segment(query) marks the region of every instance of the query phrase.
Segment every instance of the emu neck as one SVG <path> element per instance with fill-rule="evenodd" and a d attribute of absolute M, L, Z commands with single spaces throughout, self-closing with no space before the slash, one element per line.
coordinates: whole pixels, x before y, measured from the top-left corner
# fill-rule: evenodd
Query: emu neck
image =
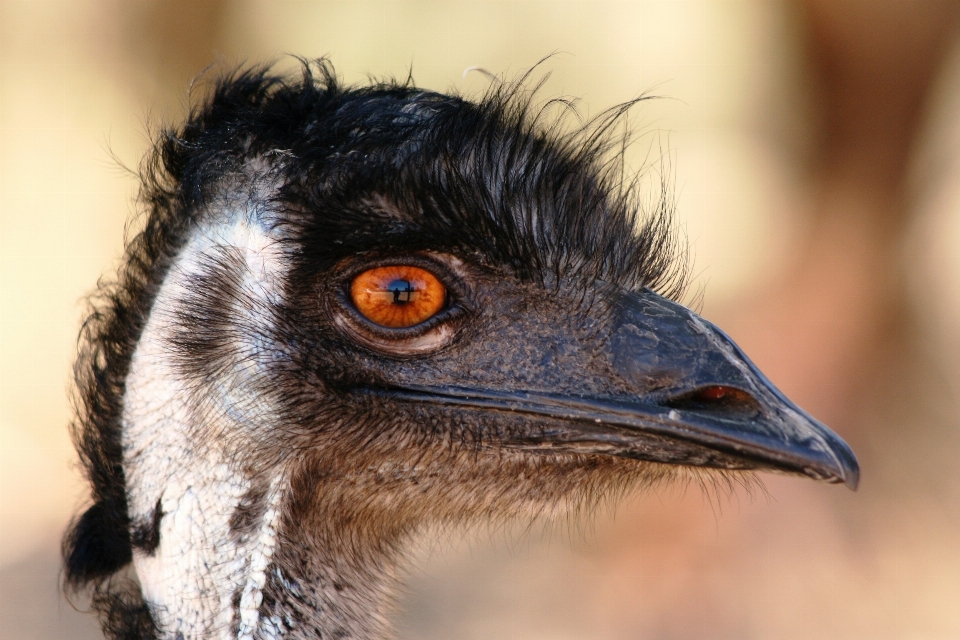
<path fill-rule="evenodd" d="M 255 487 L 235 499 L 228 519 L 224 488 L 240 483 L 236 480 L 195 478 L 188 484 L 168 488 L 161 499 L 156 548 L 135 550 L 135 567 L 161 638 L 306 640 L 320 638 L 352 638 L 363 640 L 383 637 L 386 627 L 384 611 L 392 577 L 392 558 L 375 544 L 357 544 L 359 538 L 347 530 L 308 531 L 288 517 L 285 477 L 279 477 L 265 494 Z"/>
<path fill-rule="evenodd" d="M 168 272 L 132 360 L 124 400 L 124 461 L 135 570 L 161 639 L 238 639 L 377 638 L 384 628 L 382 612 L 390 564 L 382 546 L 359 544 L 350 531 L 338 530 L 330 519 L 320 530 L 309 530 L 291 516 L 291 479 L 298 461 L 277 454 L 278 412 L 265 392 L 279 348 L 275 343 L 272 312 L 280 297 L 284 263 L 276 242 L 254 216 L 239 211 L 223 222 L 196 232 Z M 207 334 L 215 347 L 190 365 Z"/>

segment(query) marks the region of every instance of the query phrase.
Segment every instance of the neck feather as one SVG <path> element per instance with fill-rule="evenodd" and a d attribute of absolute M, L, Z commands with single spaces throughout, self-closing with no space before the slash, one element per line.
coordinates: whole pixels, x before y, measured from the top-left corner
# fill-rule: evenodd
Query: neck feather
<path fill-rule="evenodd" d="M 290 477 L 296 463 L 269 454 L 263 443 L 276 433 L 275 409 L 262 391 L 270 370 L 271 311 L 280 295 L 283 262 L 278 242 L 253 214 L 239 212 L 196 233 L 167 274 L 131 363 L 124 401 L 124 460 L 134 548 L 134 565 L 143 594 L 162 638 L 237 639 L 375 638 L 383 634 L 383 604 L 390 573 L 386 555 L 375 549 L 345 551 L 328 544 L 350 536 L 342 532 L 304 533 L 289 515 Z M 202 342 L 206 330 L 220 350 L 206 356 L 212 371 L 191 371 L 184 364 L 183 351 Z"/>

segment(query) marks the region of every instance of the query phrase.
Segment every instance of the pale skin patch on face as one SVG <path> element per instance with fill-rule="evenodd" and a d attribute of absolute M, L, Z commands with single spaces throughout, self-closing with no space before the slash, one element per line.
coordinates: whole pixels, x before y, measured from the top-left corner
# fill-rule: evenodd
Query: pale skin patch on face
<path fill-rule="evenodd" d="M 264 423 L 273 412 L 269 407 L 246 403 L 237 410 L 212 414 L 198 404 L 205 394 L 171 362 L 171 342 L 175 329 L 177 306 L 190 292 L 191 281 L 227 250 L 243 258 L 242 292 L 266 308 L 278 301 L 283 258 L 278 243 L 250 211 L 222 211 L 216 223 L 198 230 L 170 269 L 153 307 L 164 312 L 151 315 L 132 360 L 124 403 L 124 457 L 130 515 L 135 520 L 151 513 L 159 498 L 162 512 L 159 546 L 150 554 L 134 550 L 134 567 L 162 637 L 232 638 L 239 627 L 241 637 L 251 637 L 257 629 L 260 592 L 276 540 L 277 513 L 283 495 L 279 469 L 273 477 L 270 504 L 259 532 L 239 541 L 230 536 L 230 517 L 251 485 L 229 447 L 244 449 L 243 433 L 270 427 Z M 243 385 L 268 371 L 256 358 L 265 352 L 260 344 L 237 344 L 232 394 L 243 397 Z M 223 442 L 209 434 L 236 434 L 237 442 Z M 234 595 L 242 589 L 240 612 L 235 611 Z M 258 316 L 258 324 L 270 320 Z"/>

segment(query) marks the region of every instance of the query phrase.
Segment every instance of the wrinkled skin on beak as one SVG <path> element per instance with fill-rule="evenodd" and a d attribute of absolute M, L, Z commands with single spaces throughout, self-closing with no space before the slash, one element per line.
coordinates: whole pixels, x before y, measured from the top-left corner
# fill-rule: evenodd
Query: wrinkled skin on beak
<path fill-rule="evenodd" d="M 562 303 L 563 297 L 530 298 L 530 290 L 509 296 L 501 282 L 499 299 L 485 301 L 483 308 L 495 310 L 480 326 L 448 349 L 429 358 L 430 376 L 423 375 L 419 365 L 402 366 L 373 391 L 395 399 L 472 415 L 500 445 L 533 452 L 562 452 L 614 456 L 655 462 L 724 469 L 767 470 L 803 475 L 856 488 L 859 477 L 858 463 L 850 448 L 836 435 L 785 397 L 722 331 L 693 312 L 650 291 L 614 293 L 602 302 Z"/>

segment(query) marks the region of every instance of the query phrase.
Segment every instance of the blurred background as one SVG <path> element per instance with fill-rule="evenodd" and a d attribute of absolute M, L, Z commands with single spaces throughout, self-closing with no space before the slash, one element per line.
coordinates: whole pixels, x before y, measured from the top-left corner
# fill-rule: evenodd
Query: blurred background
<path fill-rule="evenodd" d="M 423 87 L 477 94 L 490 82 L 470 66 L 513 77 L 555 52 L 534 74 L 551 72 L 542 96 L 576 96 L 585 117 L 646 92 L 665 98 L 645 103 L 634 118 L 636 167 L 649 155 L 673 178 L 679 219 L 695 256 L 693 294 L 702 289 L 702 313 L 725 328 L 782 390 L 848 440 L 859 456 L 864 474 L 859 492 L 793 478 L 763 476 L 766 491 L 706 495 L 695 487 L 638 495 L 582 533 L 457 539 L 425 544 L 398 604 L 396 623 L 400 639 L 625 639 L 960 638 L 960 49 L 957 2 L 942 0 L 734 0 L 554 1 L 0 0 L 0 637 L 15 639 L 98 638 L 96 624 L 58 597 L 58 535 L 86 495 L 67 435 L 69 374 L 85 293 L 117 264 L 138 183 L 122 166 L 136 167 L 156 126 L 182 117 L 189 83 L 203 70 L 274 59 L 289 54 L 330 57 L 346 81 L 412 72 Z"/>

